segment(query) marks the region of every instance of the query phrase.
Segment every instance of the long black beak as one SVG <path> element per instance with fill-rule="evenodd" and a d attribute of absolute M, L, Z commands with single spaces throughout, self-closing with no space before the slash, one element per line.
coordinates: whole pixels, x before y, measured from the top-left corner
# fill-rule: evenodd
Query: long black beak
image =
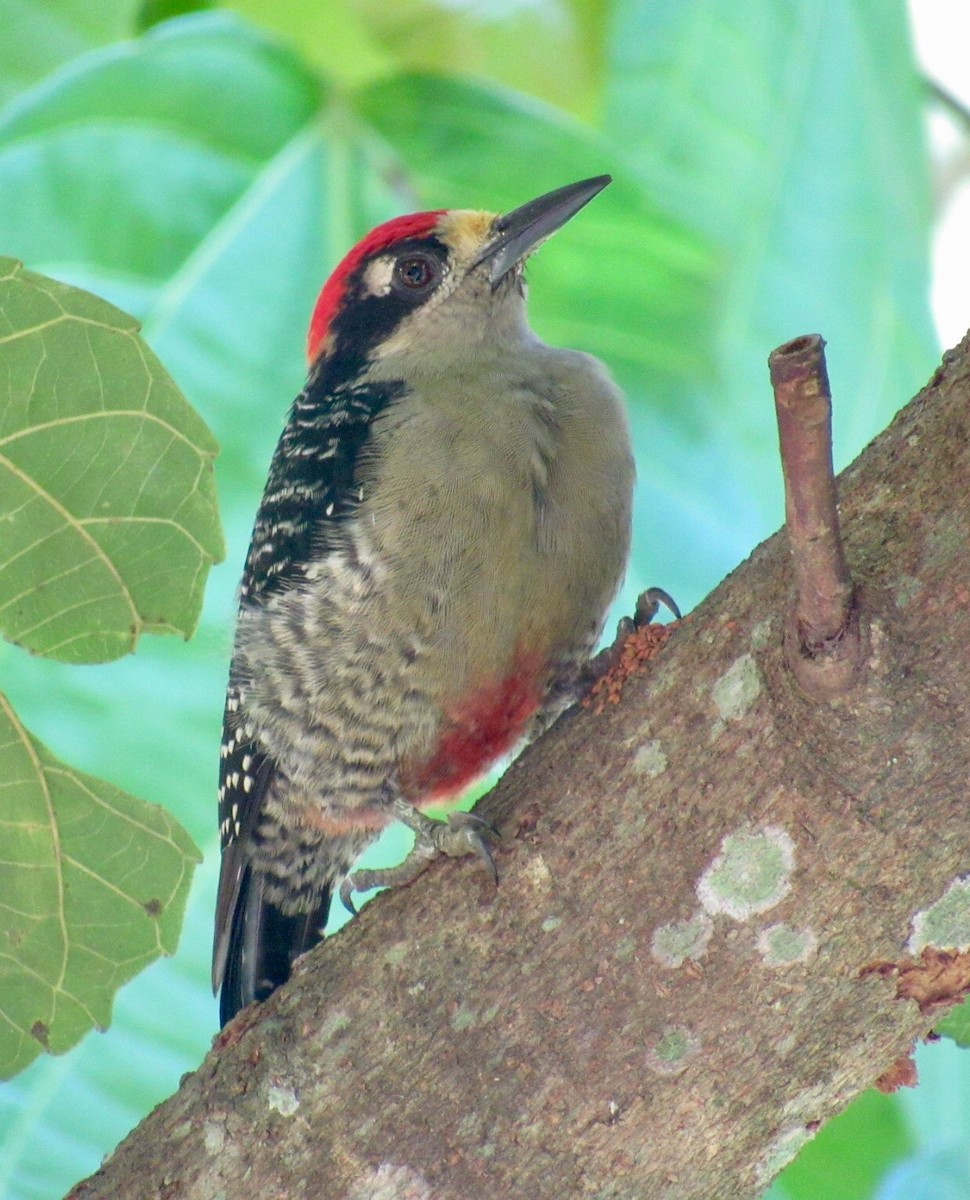
<path fill-rule="evenodd" d="M 562 226 L 611 182 L 611 175 L 602 175 L 565 186 L 543 195 L 498 218 L 494 226 L 494 237 L 476 261 L 475 266 L 487 261 L 491 283 L 494 285 L 519 262 Z"/>

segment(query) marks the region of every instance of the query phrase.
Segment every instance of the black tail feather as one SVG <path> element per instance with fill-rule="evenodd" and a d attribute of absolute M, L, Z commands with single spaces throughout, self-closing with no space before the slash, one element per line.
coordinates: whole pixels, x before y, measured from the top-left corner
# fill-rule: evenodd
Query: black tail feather
<path fill-rule="evenodd" d="M 238 898 L 234 909 L 224 976 L 220 994 L 220 1018 L 222 1026 L 227 1024 L 239 1010 L 255 1000 L 263 1000 L 289 978 L 294 961 L 322 938 L 331 903 L 330 888 L 323 892 L 308 912 L 286 915 L 264 895 L 264 878 L 247 865 L 242 878 Z"/>

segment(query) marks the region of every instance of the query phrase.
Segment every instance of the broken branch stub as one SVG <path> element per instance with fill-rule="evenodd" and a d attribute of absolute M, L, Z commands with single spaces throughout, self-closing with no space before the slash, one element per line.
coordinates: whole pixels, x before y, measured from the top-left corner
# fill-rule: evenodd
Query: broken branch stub
<path fill-rule="evenodd" d="M 799 337 L 775 349 L 769 356 L 769 368 L 774 394 L 786 499 L 786 525 L 792 559 L 795 594 L 785 625 L 785 650 L 787 663 L 804 691 L 814 699 L 825 700 L 842 694 L 858 681 L 866 658 L 865 624 L 844 552 L 832 459 L 831 400 L 822 338 L 815 334 Z"/>

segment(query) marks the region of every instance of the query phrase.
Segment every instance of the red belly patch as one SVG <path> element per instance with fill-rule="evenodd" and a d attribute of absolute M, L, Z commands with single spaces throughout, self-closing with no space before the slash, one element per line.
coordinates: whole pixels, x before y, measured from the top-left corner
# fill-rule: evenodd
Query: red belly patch
<path fill-rule="evenodd" d="M 515 669 L 508 677 L 484 688 L 451 714 L 445 725 L 435 753 L 426 764 L 405 773 L 402 783 L 406 796 L 422 804 L 455 796 L 488 770 L 496 761 L 515 747 L 525 732 L 530 720 L 539 708 L 542 698 L 538 665 L 532 656 L 518 656 Z"/>

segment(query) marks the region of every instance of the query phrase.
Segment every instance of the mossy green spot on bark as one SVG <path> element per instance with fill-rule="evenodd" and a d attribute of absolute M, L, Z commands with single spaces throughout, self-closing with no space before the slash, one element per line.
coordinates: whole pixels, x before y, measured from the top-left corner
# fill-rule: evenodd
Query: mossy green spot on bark
<path fill-rule="evenodd" d="M 647 1051 L 647 1066 L 658 1074 L 679 1074 L 686 1068 L 688 1061 L 698 1053 L 700 1045 L 699 1040 L 691 1030 L 684 1026 L 669 1026 L 662 1033 L 658 1040 Z"/>
<path fill-rule="evenodd" d="M 650 778 L 656 778 L 666 770 L 668 762 L 667 758 L 661 747 L 661 743 L 656 739 L 650 739 L 639 747 L 632 761 L 633 770 Z"/>
<path fill-rule="evenodd" d="M 914 915 L 912 922 L 912 934 L 907 948 L 911 954 L 919 954 L 926 946 L 963 951 L 970 949 L 970 876 L 954 880 L 940 899 L 925 910 Z"/>
<path fill-rule="evenodd" d="M 762 930 L 757 937 L 757 946 L 766 967 L 783 967 L 808 961 L 816 952 L 818 944 L 817 937 L 810 928 L 796 929 L 784 923 L 779 923 Z"/>
<path fill-rule="evenodd" d="M 721 850 L 701 877 L 697 887 L 697 894 L 704 909 L 711 915 L 723 914 L 744 921 L 775 906 L 791 889 L 791 875 L 794 864 L 794 842 L 782 828 L 767 825 L 759 831 L 744 831 L 726 836 L 722 842 Z"/>
<path fill-rule="evenodd" d="M 686 920 L 670 922 L 660 926 L 655 930 L 651 941 L 651 950 L 653 957 L 667 967 L 678 969 L 686 960 L 698 960 L 705 952 L 713 932 L 713 922 L 705 912 L 698 912 Z"/>
<path fill-rule="evenodd" d="M 723 721 L 740 720 L 757 698 L 762 689 L 761 677 L 756 663 L 752 655 L 744 654 L 713 684 L 712 697 Z"/>

